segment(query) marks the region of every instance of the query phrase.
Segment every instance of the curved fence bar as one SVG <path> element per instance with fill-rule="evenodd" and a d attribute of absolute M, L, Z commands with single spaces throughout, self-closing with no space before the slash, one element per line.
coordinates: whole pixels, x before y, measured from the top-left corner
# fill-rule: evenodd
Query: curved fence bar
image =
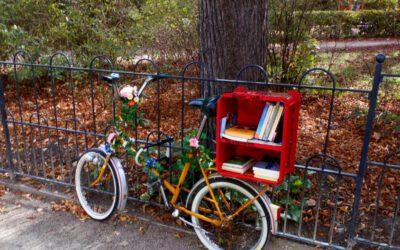
<path fill-rule="evenodd" d="M 262 66 L 255 64 L 251 64 L 249 65 L 248 65 L 239 70 L 239 71 L 236 76 L 236 80 L 240 80 L 243 73 L 249 70 L 250 69 L 254 69 L 258 70 L 261 74 L 265 83 L 268 84 L 268 75 L 266 71 Z"/>
<path fill-rule="evenodd" d="M 301 78 L 298 87 L 300 89 L 302 84 L 303 84 L 307 76 L 311 75 L 313 73 L 317 72 L 321 72 L 329 78 L 332 83 L 331 90 L 330 104 L 329 109 L 327 126 L 326 130 L 325 141 L 323 145 L 323 154 L 327 154 L 328 145 L 330 136 L 331 129 L 332 129 L 331 125 L 332 123 L 334 106 L 334 102 L 336 87 L 336 80 L 333 74 L 329 71 L 325 69 L 321 68 L 313 68 L 308 70 L 301 76 Z"/>
<path fill-rule="evenodd" d="M 181 126 L 180 130 L 181 138 L 181 147 L 183 147 L 184 134 L 185 122 L 184 124 L 185 118 L 185 92 L 185 77 L 187 70 L 195 66 L 197 66 L 201 70 L 204 66 L 202 62 L 194 61 L 191 62 L 187 63 L 182 69 L 180 74 L 182 78 L 181 83 L 181 92 L 182 90 L 181 99 L 181 105 L 182 103 L 181 112 Z M 204 84 L 202 84 L 202 95 L 204 98 L 204 88 L 205 88 Z M 191 98 L 190 92 L 189 91 L 189 101 Z M 209 88 L 209 83 L 207 83 L 207 88 Z M 209 93 L 209 89 L 207 92 Z"/>
<path fill-rule="evenodd" d="M 94 71 L 93 71 L 95 64 L 96 61 L 101 61 L 105 62 L 108 67 L 112 72 L 114 68 L 114 64 L 113 64 L 111 59 L 108 57 L 104 55 L 98 55 L 94 57 L 93 57 L 89 65 L 90 70 L 89 73 L 90 93 L 91 102 L 92 122 L 93 130 L 95 134 L 97 130 L 96 123 L 96 113 L 95 109 L 94 90 Z M 115 119 L 115 101 L 113 98 L 113 115 Z M 113 97 L 114 95 L 116 93 L 113 93 Z M 113 90 L 114 92 L 114 87 Z"/>

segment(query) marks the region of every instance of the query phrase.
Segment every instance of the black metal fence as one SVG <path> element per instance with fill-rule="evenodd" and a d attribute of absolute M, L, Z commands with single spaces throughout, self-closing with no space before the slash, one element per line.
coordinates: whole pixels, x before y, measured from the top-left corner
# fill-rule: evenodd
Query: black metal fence
<path fill-rule="evenodd" d="M 188 130 L 196 128 L 199 114 L 186 108 L 188 101 L 193 98 L 227 91 L 238 85 L 244 85 L 262 90 L 277 89 L 285 90 L 296 88 L 303 92 L 301 128 L 298 146 L 296 173 L 288 177 L 288 181 L 270 194 L 273 199 L 282 205 L 285 211 L 279 230 L 280 236 L 307 243 L 335 248 L 343 248 L 363 245 L 390 248 L 400 248 L 399 214 L 400 184 L 396 174 L 400 171 L 399 152 L 390 152 L 383 162 L 370 161 L 368 155 L 380 85 L 384 78 L 400 76 L 382 73 L 383 55 L 377 55 L 372 89 L 358 89 L 338 87 L 334 75 L 325 69 L 315 68 L 305 72 L 298 85 L 271 83 L 262 67 L 253 64 L 242 69 L 235 80 L 199 77 L 203 65 L 199 62 L 188 63 L 182 70 L 180 75 L 164 74 L 162 79 L 155 82 L 144 91 L 147 97 L 141 106 L 150 124 L 140 125 L 131 134 L 140 142 L 144 143 L 148 131 L 164 132 L 175 137 L 177 149 Z M 113 96 L 113 89 L 99 80 L 101 75 L 113 72 L 121 75 L 121 84 L 127 83 L 140 84 L 145 76 L 162 74 L 155 62 L 147 59 L 139 60 L 133 65 L 126 65 L 124 70 L 117 69 L 109 58 L 102 56 L 95 57 L 87 68 L 73 66 L 66 55 L 57 53 L 50 57 L 48 65 L 32 63 L 27 53 L 18 51 L 10 62 L 0 62 L 0 86 L 1 136 L 0 171 L 58 185 L 73 186 L 74 161 L 86 148 L 98 146 L 118 113 L 119 107 Z M 358 159 L 352 159 L 353 163 L 342 155 L 335 154 L 334 149 L 340 144 L 335 133 L 342 124 L 335 109 L 338 97 L 343 95 L 353 96 L 368 105 L 368 112 L 363 118 L 364 134 L 351 146 L 355 149 L 362 148 Z M 130 199 L 137 200 L 143 174 L 141 169 L 132 165 L 126 158 L 125 165 L 128 177 Z M 259 70 L 262 82 L 242 80 L 244 71 Z M 308 140 L 320 142 L 320 148 L 309 147 Z M 318 115 L 311 118 L 306 114 L 312 111 Z M 373 174 L 369 174 L 370 169 L 376 169 Z M 373 178 L 372 185 L 367 178 Z M 395 193 L 396 197 L 387 198 Z"/>

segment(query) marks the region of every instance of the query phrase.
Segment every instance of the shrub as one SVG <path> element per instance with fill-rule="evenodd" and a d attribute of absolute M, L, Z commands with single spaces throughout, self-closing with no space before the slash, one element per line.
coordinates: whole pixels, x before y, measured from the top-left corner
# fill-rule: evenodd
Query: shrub
<path fill-rule="evenodd" d="M 196 3 L 188 0 L 145 0 L 130 1 L 126 0 L 116 1 L 71 1 L 39 0 L 33 1 L 25 0 L 17 1 L 5 0 L 0 2 L 0 40 L 0 60 L 10 59 L 10 54 L 19 49 L 27 50 L 32 54 L 35 60 L 45 55 L 60 51 L 70 54 L 81 64 L 86 64 L 95 55 L 100 54 L 107 55 L 113 58 L 120 57 L 132 57 L 136 51 L 142 48 L 153 48 L 161 50 L 176 51 L 182 48 L 192 50 L 197 41 L 196 31 L 197 12 Z"/>
<path fill-rule="evenodd" d="M 390 9 L 394 10 L 396 7 L 398 1 L 396 0 L 364 0 L 364 9 L 369 10 L 386 10 Z"/>
<path fill-rule="evenodd" d="M 365 10 L 361 11 L 314 11 L 308 14 L 311 16 L 313 30 L 312 31 L 313 36 L 317 38 L 331 38 L 364 37 L 380 37 L 395 36 L 399 34 L 400 28 L 400 11 L 396 10 L 385 11 L 383 10 Z"/>

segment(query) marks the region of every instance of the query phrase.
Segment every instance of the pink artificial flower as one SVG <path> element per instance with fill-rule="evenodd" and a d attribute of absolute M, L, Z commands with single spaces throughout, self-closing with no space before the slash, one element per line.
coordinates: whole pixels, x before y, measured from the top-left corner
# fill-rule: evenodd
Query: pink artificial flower
<path fill-rule="evenodd" d="M 190 139 L 189 142 L 190 147 L 198 148 L 199 146 L 199 140 L 196 138 L 194 137 Z"/>
<path fill-rule="evenodd" d="M 134 98 L 133 97 L 133 93 L 135 88 L 131 86 L 128 85 L 128 86 L 123 87 L 120 91 L 120 93 L 119 93 L 121 97 L 129 99 L 129 97 L 131 97 L 130 99 Z"/>
<path fill-rule="evenodd" d="M 108 135 L 107 139 L 107 143 L 111 144 L 117 135 L 116 133 L 112 133 Z"/>

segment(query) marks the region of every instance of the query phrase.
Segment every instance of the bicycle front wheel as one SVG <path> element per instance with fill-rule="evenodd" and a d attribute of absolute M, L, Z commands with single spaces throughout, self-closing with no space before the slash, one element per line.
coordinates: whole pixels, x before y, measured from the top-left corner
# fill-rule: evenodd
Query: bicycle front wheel
<path fill-rule="evenodd" d="M 102 151 L 98 149 L 90 149 L 81 156 L 76 167 L 75 180 L 75 185 L 77 196 L 82 207 L 89 216 L 93 219 L 101 221 L 109 218 L 118 206 L 119 188 L 119 184 L 116 175 L 115 168 L 110 160 L 105 168 L 102 168 L 106 160 L 106 154 Z"/>
<path fill-rule="evenodd" d="M 260 249 L 267 243 L 271 229 L 271 225 L 269 217 L 268 211 L 261 199 L 259 198 L 241 212 L 228 223 L 218 227 L 210 223 L 192 216 L 192 222 L 195 226 L 194 228 L 198 237 L 205 246 L 209 249 Z M 233 214 L 240 207 L 250 199 L 252 199 L 257 195 L 255 191 L 234 179 L 224 178 L 222 177 L 210 179 L 210 185 L 213 191 L 222 213 L 226 217 Z M 191 204 L 192 211 L 217 220 L 219 219 L 215 206 L 212 201 L 208 186 L 204 182 L 194 190 L 196 193 Z"/>

